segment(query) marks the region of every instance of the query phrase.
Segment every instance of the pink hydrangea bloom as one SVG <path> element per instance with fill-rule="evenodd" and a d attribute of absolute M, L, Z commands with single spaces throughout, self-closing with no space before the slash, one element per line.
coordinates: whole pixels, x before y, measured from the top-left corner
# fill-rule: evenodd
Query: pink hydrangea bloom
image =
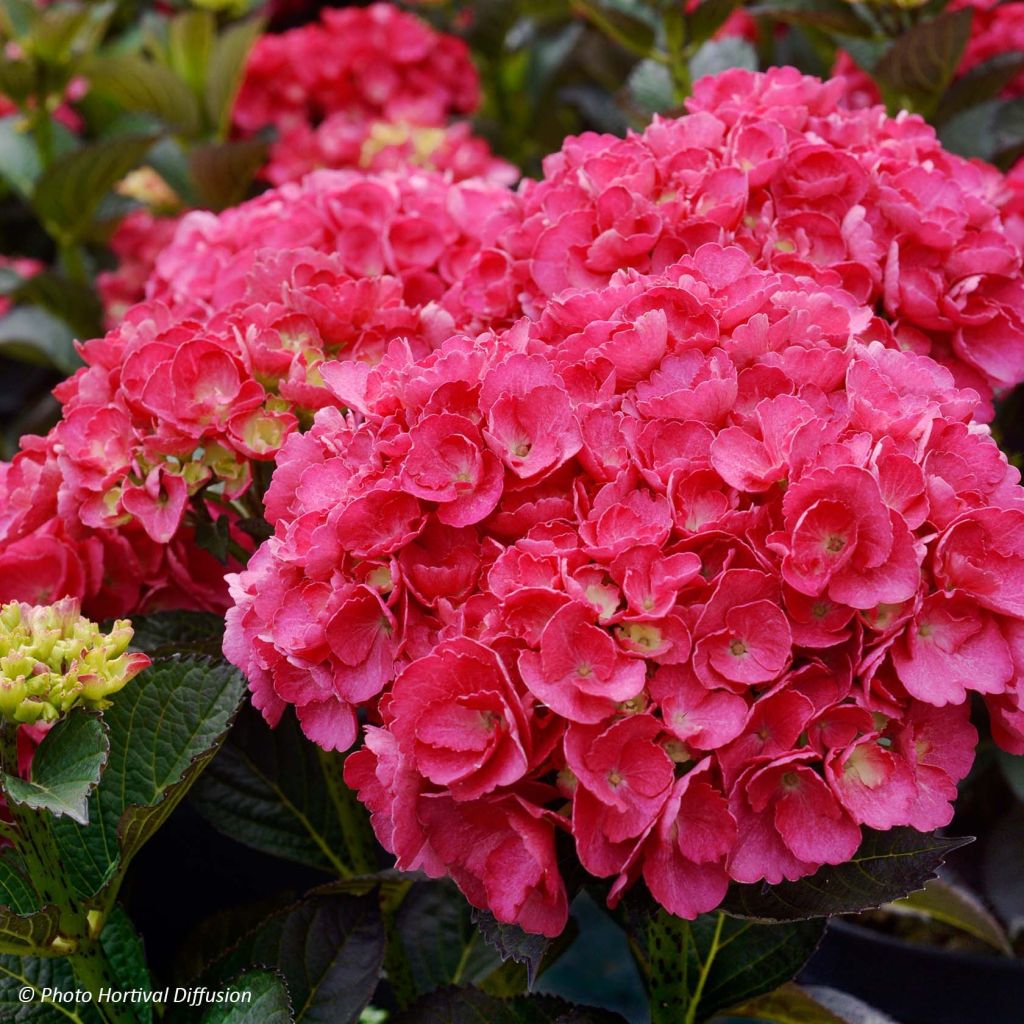
<path fill-rule="evenodd" d="M 225 651 L 250 677 L 255 702 L 272 723 L 291 704 L 312 741 L 340 751 L 354 744 L 360 709 L 368 718 L 364 745 L 349 756 L 345 775 L 371 810 L 377 834 L 404 868 L 453 876 L 473 903 L 532 930 L 555 935 L 565 922 L 565 894 L 553 853 L 556 833 L 564 831 L 589 874 L 612 879 L 611 901 L 640 878 L 667 909 L 689 918 L 718 906 L 730 881 L 795 879 L 852 857 L 864 827 L 944 826 L 976 741 L 966 697 L 975 691 L 990 703 L 1001 743 L 1019 750 L 1024 736 L 1018 637 L 1024 636 L 1024 489 L 985 428 L 973 421 L 979 397 L 927 356 L 900 350 L 892 327 L 830 276 L 803 262 L 768 270 L 736 244 L 705 241 L 667 267 L 649 265 L 665 229 L 646 221 L 644 246 L 612 246 L 606 271 L 557 288 L 535 318 L 502 331 L 453 336 L 424 358 L 397 340 L 372 369 L 353 362 L 325 365 L 321 374 L 338 407 L 320 409 L 309 432 L 286 440 L 266 502 L 274 534 L 232 584 Z M 820 86 L 786 76 L 775 85 L 791 101 L 820 102 Z M 597 159 L 592 175 L 633 173 Z M 564 247 L 571 268 L 587 261 Z M 614 260 L 643 266 L 613 272 Z"/>
<path fill-rule="evenodd" d="M 384 2 L 365 7 L 322 11 L 320 21 L 276 35 L 261 36 L 250 55 L 245 78 L 233 114 L 236 130 L 247 136 L 272 126 L 278 132 L 264 176 L 275 185 L 297 180 L 317 168 L 360 168 L 377 171 L 412 165 L 445 172 L 455 180 L 481 176 L 506 185 L 519 177 L 515 167 L 493 156 L 485 141 L 472 135 L 466 124 L 451 119 L 474 112 L 481 101 L 478 77 L 465 43 L 453 36 L 440 33 L 415 16 Z"/>
<path fill-rule="evenodd" d="M 944 152 L 931 128 L 915 116 L 886 117 L 881 107 L 854 111 L 842 108 L 842 83 L 803 77 L 794 68 L 775 68 L 762 75 L 736 69 L 698 82 L 681 119 L 656 119 L 643 133 L 622 139 L 590 134 L 567 140 L 561 151 L 547 158 L 542 181 L 525 183 L 523 229 L 509 235 L 509 255 L 529 313 L 536 317 L 549 299 L 567 288 L 601 287 L 622 267 L 656 274 L 707 242 L 738 245 L 761 267 L 813 277 L 822 287 L 839 286 L 883 313 L 894 329 L 887 342 L 931 357 L 949 368 L 960 385 L 977 389 L 983 400 L 979 416 L 991 418 L 990 396 L 1024 380 L 1024 290 L 1017 228 L 1008 225 L 1002 176 L 994 169 Z"/>
<path fill-rule="evenodd" d="M 196 544 L 195 527 L 219 519 L 237 563 L 253 546 L 238 522 L 261 513 L 253 467 L 270 463 L 287 438 L 320 407 L 335 402 L 319 374 L 325 360 L 346 358 L 370 365 L 398 338 L 422 357 L 454 330 L 476 328 L 483 316 L 500 323 L 509 297 L 494 302 L 473 266 L 516 204 L 508 190 L 478 182 L 455 184 L 429 173 L 369 176 L 353 172 L 322 172 L 218 216 L 197 211 L 184 218 L 173 242 L 161 251 L 147 301 L 132 308 L 116 329 L 81 346 L 86 367 L 56 389 L 64 416 L 46 438 L 25 438 L 12 464 L 0 469 L 0 599 L 43 601 L 67 595 L 81 599 L 91 614 L 102 617 L 157 607 L 225 608 L 224 566 Z"/>

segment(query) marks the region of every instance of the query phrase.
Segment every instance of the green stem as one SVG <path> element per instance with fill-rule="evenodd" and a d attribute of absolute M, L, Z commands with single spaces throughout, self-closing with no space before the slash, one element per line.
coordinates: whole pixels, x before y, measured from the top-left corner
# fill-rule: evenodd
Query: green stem
<path fill-rule="evenodd" d="M 104 915 L 99 921 L 90 922 L 87 908 L 82 904 L 65 874 L 58 846 L 50 826 L 53 817 L 47 812 L 30 808 L 8 799 L 8 807 L 14 822 L 13 839 L 22 857 L 32 885 L 42 905 L 51 905 L 58 909 L 59 933 L 53 944 L 54 950 L 66 956 L 80 985 L 92 994 L 95 1007 L 105 1024 L 134 1024 L 134 1015 L 121 1004 L 100 1001 L 102 989 L 119 989 L 99 940 Z M 17 775 L 17 723 L 5 721 L 0 724 L 0 767 L 5 774 Z"/>
<path fill-rule="evenodd" d="M 724 913 L 718 912 L 716 916 L 716 924 L 711 944 L 704 961 L 701 965 L 700 973 L 692 995 L 682 1024 L 695 1024 L 700 1007 L 703 991 L 709 978 L 712 965 L 719 949 L 725 918 Z"/>
<path fill-rule="evenodd" d="M 375 842 L 366 812 L 353 793 L 345 784 L 342 774 L 343 760 L 337 755 L 318 749 L 319 758 L 329 794 L 335 809 L 345 840 L 345 859 L 349 876 L 375 873 L 379 867 Z"/>

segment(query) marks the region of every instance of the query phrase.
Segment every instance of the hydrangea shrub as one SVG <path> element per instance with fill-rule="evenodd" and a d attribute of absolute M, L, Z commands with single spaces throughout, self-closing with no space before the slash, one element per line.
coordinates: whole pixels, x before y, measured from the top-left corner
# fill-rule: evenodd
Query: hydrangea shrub
<path fill-rule="evenodd" d="M 285 444 L 265 507 L 276 532 L 233 583 L 225 652 L 248 673 L 255 703 L 272 723 L 292 704 L 307 735 L 325 748 L 346 749 L 357 740 L 359 707 L 371 716 L 363 748 L 349 757 L 346 776 L 372 811 L 378 836 L 404 868 L 454 876 L 471 902 L 529 930 L 557 935 L 566 921 L 566 896 L 555 854 L 556 833 L 570 833 L 585 870 L 612 879 L 611 902 L 641 876 L 663 907 L 686 918 L 718 907 L 729 881 L 778 883 L 851 858 L 864 827 L 933 829 L 949 822 L 957 786 L 974 758 L 968 692 L 984 695 L 999 743 L 1024 750 L 1019 643 L 1022 501 L 1019 479 L 982 425 L 1000 364 L 1019 346 L 1019 254 L 1000 221 L 997 174 L 944 153 L 920 120 L 841 110 L 838 89 L 781 69 L 762 76 L 734 71 L 698 84 L 689 115 L 626 139 L 574 139 L 524 191 L 522 224 L 502 236 L 528 318 L 506 331 L 454 336 L 424 360 L 397 342 L 375 368 L 351 361 L 322 369 L 336 402 Z"/>

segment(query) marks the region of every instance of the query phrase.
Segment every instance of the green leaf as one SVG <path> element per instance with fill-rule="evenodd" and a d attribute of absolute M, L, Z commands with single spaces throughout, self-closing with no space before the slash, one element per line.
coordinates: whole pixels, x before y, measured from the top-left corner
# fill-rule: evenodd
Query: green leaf
<path fill-rule="evenodd" d="M 947 11 L 932 19 L 919 22 L 899 37 L 880 59 L 874 70 L 876 80 L 892 106 L 905 107 L 928 116 L 934 111 L 952 80 L 969 39 L 973 12 L 969 7 L 955 11 Z"/>
<path fill-rule="evenodd" d="M 87 1003 L 71 1001 L 58 1003 L 48 1000 L 44 1003 L 42 995 L 45 989 L 68 993 L 81 993 L 81 987 L 75 980 L 68 961 L 63 958 L 37 958 L 0 955 L 0 1021 L 22 1024 L 104 1024 L 94 1006 Z M 32 991 L 32 1002 L 24 1002 L 19 993 L 26 988 Z"/>
<path fill-rule="evenodd" d="M 263 31 L 265 23 L 263 19 L 253 18 L 230 27 L 220 35 L 214 46 L 207 70 L 205 89 L 205 103 L 208 116 L 219 137 L 223 138 L 228 134 L 233 107 L 242 82 L 249 53 L 256 40 Z"/>
<path fill-rule="evenodd" d="M 754 17 L 764 17 L 786 24 L 806 26 L 832 33 L 839 33 L 855 37 L 865 37 L 873 34 L 872 26 L 860 15 L 858 6 L 841 0 L 771 0 L 746 9 Z"/>
<path fill-rule="evenodd" d="M 991 100 L 954 115 L 940 125 L 938 135 L 943 147 L 952 152 L 965 157 L 978 157 L 991 161 L 996 155 L 998 142 L 994 126 L 995 117 L 1004 104 L 999 100 Z"/>
<path fill-rule="evenodd" d="M 210 1006 L 201 1018 L 201 1024 L 290 1024 L 293 1020 L 287 987 L 281 977 L 273 971 L 253 970 L 242 975 L 223 990 L 227 998 L 223 1003 Z M 231 995 L 243 993 L 249 995 L 245 1001 L 232 1002 Z"/>
<path fill-rule="evenodd" d="M 571 0 L 572 8 L 586 17 L 600 30 L 629 51 L 641 57 L 647 57 L 653 54 L 655 47 L 656 32 L 653 23 L 640 15 L 643 8 L 636 8 L 635 12 L 624 10 L 622 6 L 600 0 Z"/>
<path fill-rule="evenodd" d="M 624 920 L 650 999 L 652 1024 L 698 1024 L 722 1009 L 762 994 L 792 979 L 811 956 L 825 931 L 825 921 L 801 921 L 766 925 L 731 918 L 720 912 L 702 915 L 693 921 L 680 920 L 659 908 L 654 912 L 638 908 L 639 896 L 624 902 Z"/>
<path fill-rule="evenodd" d="M 53 237 L 72 241 L 80 237 L 88 230 L 101 200 L 120 179 L 139 164 L 154 141 L 153 136 L 126 136 L 97 142 L 82 148 L 56 162 L 40 177 L 34 192 L 33 205 Z"/>
<path fill-rule="evenodd" d="M 501 966 L 502 962 L 497 952 L 485 942 L 473 923 L 469 905 L 453 884 L 446 880 L 417 882 L 403 899 L 395 921 L 403 950 L 418 992 L 426 993 L 445 986 L 481 982 Z"/>
<path fill-rule="evenodd" d="M 90 3 L 79 8 L 69 7 L 53 7 L 46 10 L 33 27 L 30 35 L 24 42 L 25 50 L 54 65 L 67 65 L 73 57 L 89 53 L 98 45 L 117 6 L 115 2 Z"/>
<path fill-rule="evenodd" d="M 54 831 L 69 878 L 81 895 L 88 898 L 121 877 L 135 853 L 172 812 L 220 745 L 245 692 L 245 683 L 240 673 L 222 660 L 191 653 L 159 659 L 116 696 L 103 716 L 109 732 L 110 759 L 99 785 L 90 797 L 88 829 L 63 818 L 53 821 Z"/>
<path fill-rule="evenodd" d="M 134 635 L 131 648 L 153 655 L 168 656 L 176 651 L 197 649 L 203 652 L 219 651 L 223 637 L 224 625 L 223 617 L 212 613 L 185 611 L 167 611 L 133 618 Z"/>
<path fill-rule="evenodd" d="M 1024 804 L 1024 755 L 1016 755 L 1000 750 L 997 753 L 997 759 L 1004 778 L 1018 800 Z"/>
<path fill-rule="evenodd" d="M 954 81 L 942 99 L 936 114 L 936 120 L 942 122 L 963 111 L 999 96 L 1007 85 L 1024 70 L 1024 52 L 1005 52 L 975 66 Z"/>
<path fill-rule="evenodd" d="M 28 129 L 25 119 L 19 115 L 12 115 L 0 119 L 0 178 L 23 197 L 29 196 L 41 171 L 41 162 L 32 136 Z M 4 91 L 2 87 L 2 80 L 0 80 L 0 91 Z"/>
<path fill-rule="evenodd" d="M 735 67 L 756 71 L 758 66 L 757 54 L 752 45 L 740 37 L 729 37 L 721 40 L 711 40 L 703 44 L 691 59 L 690 66 L 693 79 L 696 80 L 707 75 L 714 75 Z"/>
<path fill-rule="evenodd" d="M 704 0 L 686 16 L 687 36 L 687 43 L 692 46 L 701 44 L 710 39 L 717 32 L 740 5 L 740 0 Z"/>
<path fill-rule="evenodd" d="M 474 908 L 472 912 L 473 919 L 485 940 L 498 954 L 502 961 L 511 960 L 526 966 L 529 987 L 533 985 L 553 941 L 545 936 L 526 932 L 517 925 L 500 922 L 489 912 Z"/>
<path fill-rule="evenodd" d="M 362 896 L 337 896 L 306 899 L 293 907 L 272 915 L 211 966 L 204 981 L 222 981 L 253 965 L 278 970 L 285 978 L 297 1024 L 346 1024 L 356 1021 L 377 987 L 385 950 L 385 930 L 375 893 Z"/>
<path fill-rule="evenodd" d="M 995 152 L 998 164 L 1005 170 L 1021 156 L 1024 149 L 1024 97 L 1018 97 L 1003 103 L 995 110 L 992 124 L 995 138 Z"/>
<path fill-rule="evenodd" d="M 625 1024 L 623 1017 L 609 1011 L 575 1006 L 557 997 L 549 996 L 520 996 L 505 1000 L 474 988 L 448 988 L 429 995 L 393 1019 L 389 1024 Z"/>
<path fill-rule="evenodd" d="M 172 70 L 198 95 L 202 95 L 209 63 L 216 37 L 216 20 L 210 12 L 193 10 L 180 13 L 170 21 L 168 29 L 168 59 Z"/>
<path fill-rule="evenodd" d="M 216 760 L 200 780 L 192 796 L 192 805 L 215 827 L 236 840 L 261 851 L 335 874 L 348 874 L 349 868 L 344 857 L 346 838 L 342 822 L 325 781 L 322 764 L 315 747 L 304 738 L 292 714 L 285 717 L 276 729 L 270 730 L 256 710 L 246 707 Z"/>
<path fill-rule="evenodd" d="M 948 925 L 973 936 L 1007 956 L 1014 956 L 1014 951 L 1002 926 L 977 898 L 962 888 L 934 878 L 928 882 L 923 890 L 888 905 L 883 909 L 893 912 L 921 917 Z"/>
<path fill-rule="evenodd" d="M 908 828 L 896 828 L 885 832 L 863 829 L 864 839 L 856 854 L 850 861 L 834 866 L 825 865 L 812 875 L 794 882 L 787 881 L 773 886 L 762 884 L 731 886 L 722 908 L 728 914 L 764 921 L 793 921 L 862 911 L 902 897 L 924 886 L 949 853 L 972 840 L 941 837 L 933 833 L 924 834 Z"/>
<path fill-rule="evenodd" d="M 97 715 L 79 710 L 73 711 L 55 725 L 45 737 L 32 758 L 31 781 L 4 775 L 3 782 L 8 797 L 17 803 L 34 809 L 49 811 L 58 816 L 66 816 L 83 825 L 88 825 L 88 798 L 98 783 L 109 753 L 109 743 L 105 725 Z"/>
<path fill-rule="evenodd" d="M 74 346 L 74 337 L 67 324 L 40 307 L 16 307 L 0 319 L 0 355 L 24 362 L 53 367 L 69 374 L 82 365 Z"/>
<path fill-rule="evenodd" d="M 627 84 L 630 97 L 640 110 L 646 114 L 661 113 L 672 109 L 675 104 L 674 86 L 670 70 L 665 65 L 650 59 L 637 62 L 630 74 Z"/>
<path fill-rule="evenodd" d="M 46 270 L 23 281 L 13 292 L 17 301 L 40 307 L 55 315 L 67 324 L 77 338 L 84 339 L 103 335 L 102 306 L 93 287 L 71 281 L 58 271 Z"/>
<path fill-rule="evenodd" d="M 201 126 L 201 114 L 198 101 L 193 91 L 174 71 L 162 65 L 135 55 L 126 54 L 117 56 L 104 56 L 88 63 L 83 71 L 89 81 L 90 91 L 113 102 L 125 110 L 153 115 L 174 131 L 189 136 L 197 134 Z"/>
<path fill-rule="evenodd" d="M 764 1021 L 773 1024 L 847 1024 L 843 1019 L 824 1006 L 797 985 L 789 983 L 729 1011 L 728 1021 Z"/>
<path fill-rule="evenodd" d="M 258 139 L 246 140 L 215 144 L 196 148 L 189 154 L 189 168 L 194 190 L 206 207 L 218 211 L 241 202 L 246 196 L 256 173 L 266 163 L 269 147 L 267 143 Z"/>
<path fill-rule="evenodd" d="M 151 992 L 152 985 L 141 938 L 123 908 L 118 904 L 106 918 L 101 938 L 102 947 L 113 977 L 120 989 Z M 140 1024 L 151 1024 L 153 1017 L 153 1002 L 131 1004 L 129 1011 Z"/>
<path fill-rule="evenodd" d="M 53 906 L 41 907 L 38 898 L 30 885 L 20 857 L 8 847 L 0 853 L 0 954 L 24 955 L 49 953 L 52 942 L 59 935 L 59 910 Z"/>

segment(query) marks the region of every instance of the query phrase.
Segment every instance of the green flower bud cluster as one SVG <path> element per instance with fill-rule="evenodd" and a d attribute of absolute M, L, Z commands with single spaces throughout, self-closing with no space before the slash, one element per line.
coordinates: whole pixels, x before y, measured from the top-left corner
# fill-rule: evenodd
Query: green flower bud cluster
<path fill-rule="evenodd" d="M 81 616 L 78 600 L 65 599 L 48 606 L 36 606 L 15 602 L 0 606 L 0 717 L 19 723 L 50 722 L 77 705 L 99 710 L 108 705 L 108 696 L 115 693 L 150 663 L 146 655 L 126 651 L 134 633 L 128 620 L 117 620 L 109 634 L 104 634 L 96 624 Z"/>

